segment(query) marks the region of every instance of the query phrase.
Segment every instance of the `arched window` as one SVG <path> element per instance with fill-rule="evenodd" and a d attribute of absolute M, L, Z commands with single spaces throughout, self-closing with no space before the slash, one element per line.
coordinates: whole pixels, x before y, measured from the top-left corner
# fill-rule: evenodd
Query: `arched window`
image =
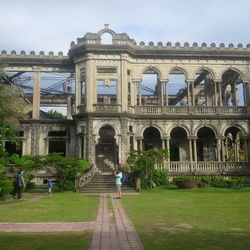
<path fill-rule="evenodd" d="M 101 44 L 111 44 L 114 42 L 112 40 L 113 38 L 111 34 L 107 32 L 106 32 L 102 34 L 101 37 Z"/>

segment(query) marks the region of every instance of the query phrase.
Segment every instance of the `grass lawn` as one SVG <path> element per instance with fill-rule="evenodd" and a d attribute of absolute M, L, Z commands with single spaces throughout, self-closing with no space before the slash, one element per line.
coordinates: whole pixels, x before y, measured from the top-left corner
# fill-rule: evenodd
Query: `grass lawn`
<path fill-rule="evenodd" d="M 17 206 L 6 206 L 0 207 L 0 222 L 78 222 L 91 221 L 95 220 L 97 208 L 99 204 L 99 197 L 94 195 L 86 195 L 75 193 L 67 192 L 69 193 L 55 193 L 52 197 L 48 196 L 40 198 L 39 200 L 33 203 L 25 204 L 17 204 Z"/>
<path fill-rule="evenodd" d="M 203 189 L 188 190 L 174 189 L 170 190 L 164 189 L 150 190 L 142 192 L 139 196 L 125 196 L 122 202 L 125 209 L 134 224 L 139 235 L 146 249 L 150 250 L 165 249 L 225 249 L 229 250 L 242 249 L 250 249 L 250 188 L 246 188 L 242 190 L 237 190 L 213 188 Z"/>
<path fill-rule="evenodd" d="M 90 245 L 91 235 L 92 233 L 89 231 L 85 231 L 83 232 L 60 232 L 38 233 L 0 233 L 0 249 L 3 250 L 42 250 L 46 249 L 61 250 L 78 250 L 89 249 Z"/>

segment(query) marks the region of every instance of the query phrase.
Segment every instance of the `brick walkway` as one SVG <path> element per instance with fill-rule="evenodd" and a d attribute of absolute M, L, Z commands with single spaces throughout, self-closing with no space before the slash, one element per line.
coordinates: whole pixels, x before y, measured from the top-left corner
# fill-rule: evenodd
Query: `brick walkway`
<path fill-rule="evenodd" d="M 0 231 L 3 232 L 41 232 L 70 231 L 75 231 L 90 230 L 94 229 L 95 225 L 95 221 L 91 221 L 93 222 L 68 222 L 48 223 L 0 223 Z"/>
<path fill-rule="evenodd" d="M 120 201 L 113 198 L 113 196 L 111 197 L 113 209 L 108 209 L 107 203 L 108 199 L 107 195 L 101 195 L 101 199 L 97 214 L 95 228 L 92 239 L 91 246 L 90 250 L 120 250 L 118 249 L 127 250 L 140 250 L 144 249 L 142 244 L 136 232 L 132 223 L 129 219 L 121 205 Z"/>

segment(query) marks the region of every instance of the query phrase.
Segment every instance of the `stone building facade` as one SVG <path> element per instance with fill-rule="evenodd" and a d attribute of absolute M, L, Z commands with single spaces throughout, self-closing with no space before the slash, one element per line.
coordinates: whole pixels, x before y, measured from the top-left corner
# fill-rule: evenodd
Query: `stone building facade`
<path fill-rule="evenodd" d="M 41 51 L 37 56 L 33 50 L 29 55 L 22 51 L 18 55 L 14 50 L 9 54 L 3 50 L 0 55 L 0 63 L 4 65 L 6 72 L 12 72 L 12 78 L 25 72 L 33 72 L 33 94 L 26 97 L 32 102 L 32 116 L 30 120 L 21 121 L 19 128 L 22 145 L 22 154 L 46 154 L 50 152 L 59 151 L 70 157 L 83 157 L 98 167 L 100 171 L 106 171 L 105 166 L 112 168 L 120 164 L 126 164 L 127 156 L 131 150 L 168 149 L 170 157 L 160 168 L 164 168 L 173 173 L 209 173 L 250 174 L 250 45 L 243 47 L 241 43 L 236 47 L 231 43 L 227 48 L 223 43 L 217 46 L 213 43 L 209 46 L 204 43 L 199 45 L 195 42 L 192 46 L 186 43 L 182 46 L 177 42 L 174 46 L 169 42 L 164 45 L 161 41 L 156 44 L 151 42 L 147 45 L 142 41 L 139 45 L 125 33 L 117 34 L 105 24 L 105 28 L 96 33 L 87 33 L 76 42 L 72 42 L 67 57 L 60 52 L 56 56 L 52 51 L 47 56 Z M 74 93 L 66 93 L 62 95 L 50 95 L 41 93 L 41 72 L 70 73 L 74 76 Z M 67 120 L 41 118 L 40 106 L 57 106 L 66 105 L 68 109 Z M 169 93 L 169 79 L 171 75 L 183 75 L 185 86 L 181 88 L 174 94 Z M 156 75 L 154 88 L 145 87 L 142 83 L 144 75 Z M 107 33 L 112 37 L 110 44 L 102 44 L 102 36 Z M 98 89 L 116 90 L 106 94 Z M 149 94 L 145 94 L 145 89 L 149 90 Z"/>

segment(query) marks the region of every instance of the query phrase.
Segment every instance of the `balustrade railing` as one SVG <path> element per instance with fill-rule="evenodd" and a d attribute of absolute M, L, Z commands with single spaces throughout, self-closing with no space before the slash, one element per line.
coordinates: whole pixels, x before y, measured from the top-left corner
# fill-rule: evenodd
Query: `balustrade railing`
<path fill-rule="evenodd" d="M 247 114 L 247 107 L 243 106 L 133 106 L 135 107 L 130 106 L 127 111 L 130 113 L 139 114 L 160 115 L 164 114 L 183 115 L 221 115 L 219 114 L 226 115 L 234 115 Z M 121 112 L 121 104 L 93 104 L 93 112 Z M 86 112 L 86 105 L 79 105 L 78 108 L 79 112 L 82 113 Z"/>
<path fill-rule="evenodd" d="M 222 173 L 220 174 L 227 173 L 236 173 L 234 174 L 240 173 L 244 174 L 245 173 L 250 173 L 250 162 L 195 162 L 166 162 L 163 164 L 158 166 L 159 169 L 164 169 L 170 172 L 171 173 L 186 173 L 190 172 L 195 173 Z"/>
<path fill-rule="evenodd" d="M 89 183 L 92 179 L 96 171 L 96 167 L 95 165 L 91 165 L 93 166 L 85 173 L 83 175 L 76 178 L 76 187 L 75 187 L 77 191 L 80 187 L 81 187 Z"/>
<path fill-rule="evenodd" d="M 225 114 L 243 114 L 247 113 L 247 108 L 244 106 L 135 106 L 134 109 L 134 113 L 143 114 L 154 114 L 158 115 L 163 114 L 186 114 L 190 115 L 197 114 L 201 115 L 204 114 L 212 114 L 216 115 Z"/>

